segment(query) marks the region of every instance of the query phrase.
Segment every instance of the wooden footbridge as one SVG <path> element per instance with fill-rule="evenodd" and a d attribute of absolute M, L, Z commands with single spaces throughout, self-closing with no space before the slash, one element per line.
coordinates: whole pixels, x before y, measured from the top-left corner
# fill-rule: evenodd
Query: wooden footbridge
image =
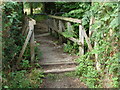
<path fill-rule="evenodd" d="M 39 25 L 37 25 L 35 20 L 31 18 L 27 17 L 25 17 L 25 23 L 22 31 L 22 35 L 27 35 L 26 39 L 21 51 L 18 59 L 17 64 L 22 60 L 22 57 L 26 48 L 28 43 L 30 43 L 30 47 L 31 59 L 31 64 L 34 64 L 35 54 L 35 49 L 34 51 L 35 43 L 35 39 L 40 42 L 40 49 L 43 53 L 43 57 L 44 59 L 38 62 L 44 67 L 45 66 L 44 74 L 45 73 L 50 73 L 70 71 L 74 71 L 76 69 L 76 65 L 74 60 L 73 60 L 72 56 L 66 55 L 63 55 L 66 53 L 61 53 L 58 51 L 57 51 L 54 53 L 51 52 L 55 50 L 55 49 L 51 47 L 51 49 L 50 48 L 48 45 L 48 43 L 53 42 L 53 40 L 50 40 L 50 37 L 47 37 L 47 40 L 45 36 L 49 35 L 49 33 L 53 34 L 57 33 L 59 38 L 58 42 L 63 43 L 63 39 L 65 38 L 73 42 L 73 43 L 77 43 L 79 46 L 79 56 L 84 55 L 85 52 L 84 47 L 84 41 L 86 40 L 87 45 L 90 52 L 92 49 L 92 45 L 90 44 L 90 40 L 83 26 L 82 25 L 82 21 L 80 19 L 70 18 L 58 16 L 48 15 L 49 18 L 44 22 L 46 25 L 48 33 L 45 33 L 41 34 L 40 32 L 37 36 L 34 32 L 36 29 L 34 31 L 34 25 L 35 25 L 40 28 L 43 22 Z M 78 24 L 79 34 L 79 38 L 69 37 L 64 37 L 63 33 L 67 28 L 68 32 L 74 30 L 72 23 L 74 23 Z M 64 58 L 54 58 L 57 57 L 57 53 L 63 57 L 64 56 Z M 49 48 L 46 50 L 45 52 L 45 48 Z M 58 68 L 62 66 L 64 68 Z M 47 50 L 48 50 L 52 50 L 48 52 Z M 44 38 L 46 40 L 43 41 L 43 40 Z M 52 66 L 55 68 L 51 68 Z M 44 31 L 44 29 L 41 30 Z M 44 42 L 42 44 L 42 41 Z M 48 60 L 51 59 L 53 60 Z M 63 66 L 66 65 L 68 66 Z M 50 65 L 51 67 L 49 67 Z M 47 70 L 46 68 L 47 66 Z M 48 54 L 45 54 L 46 53 Z"/>

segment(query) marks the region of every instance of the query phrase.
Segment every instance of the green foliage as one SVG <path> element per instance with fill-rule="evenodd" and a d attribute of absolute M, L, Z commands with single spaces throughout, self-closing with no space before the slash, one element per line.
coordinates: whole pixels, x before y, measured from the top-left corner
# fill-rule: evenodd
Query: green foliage
<path fill-rule="evenodd" d="M 95 17 L 95 22 L 92 26 L 92 29 L 90 30 L 94 30 L 94 34 L 93 32 L 91 39 L 90 37 L 92 43 L 96 41 L 97 42 L 97 46 L 90 52 L 86 53 L 85 55 L 78 59 L 79 64 L 80 63 L 78 68 L 77 70 L 77 74 L 82 77 L 80 78 L 89 86 L 87 87 L 93 88 L 103 87 L 102 82 L 105 74 L 106 75 L 110 75 L 107 77 L 110 78 L 112 80 L 111 83 L 108 83 L 112 86 L 110 87 L 118 88 L 119 86 L 118 82 L 118 78 L 120 74 L 118 73 L 120 68 L 118 64 L 119 64 L 119 62 L 118 58 L 119 52 L 118 47 L 119 49 L 118 43 L 119 45 L 118 24 L 119 26 L 118 19 L 118 4 L 116 3 L 105 3 L 102 5 L 101 5 L 98 3 L 94 3 L 94 5 L 92 6 L 90 11 L 88 11 L 85 16 L 87 16 L 88 17 L 91 15 L 87 14 L 89 12 Z M 97 71 L 95 67 L 96 66 L 96 62 L 93 60 L 91 60 L 91 59 L 94 54 L 98 54 L 98 61 L 100 64 L 100 72 Z M 85 17 L 82 19 L 87 18 Z M 112 77 L 108 77 L 110 76 L 112 76 Z M 84 25 L 86 25 L 85 23 Z"/>
<path fill-rule="evenodd" d="M 11 66 L 11 62 L 13 63 L 15 60 L 17 55 L 21 49 L 21 46 L 23 42 L 24 38 L 20 33 L 21 33 L 22 23 L 23 17 L 22 13 L 21 4 L 19 4 L 15 2 L 6 2 L 3 6 L 3 21 L 2 19 L 3 23 L 3 41 L 2 39 L 3 43 L 2 41 L 3 45 L 3 68 L 9 68 Z"/>
<path fill-rule="evenodd" d="M 76 74 L 81 77 L 80 79 L 84 82 L 86 83 L 89 88 L 99 88 L 101 86 L 100 83 L 101 85 L 100 81 L 100 77 L 99 72 L 95 69 L 94 64 L 95 64 L 94 60 L 86 59 L 90 56 L 87 55 L 85 55 L 83 56 L 77 60 L 80 64 L 79 65 L 77 68 Z"/>
<path fill-rule="evenodd" d="M 35 52 L 35 62 L 38 62 L 42 57 L 42 53 L 38 47 L 40 44 L 38 43 L 36 43 Z"/>
<path fill-rule="evenodd" d="M 70 40 L 69 42 L 68 40 L 66 45 L 65 43 L 63 48 L 65 53 L 66 52 L 67 52 L 71 54 L 77 54 L 78 50 L 77 47 L 78 49 L 78 45 L 75 43 L 71 44 Z"/>
<path fill-rule="evenodd" d="M 23 70 L 9 73 L 9 74 L 6 76 L 10 78 L 8 80 L 10 81 L 5 84 L 7 85 L 4 85 L 5 83 L 3 85 L 3 88 L 38 88 L 39 86 L 42 82 L 42 78 L 44 77 L 43 73 L 39 71 L 39 72 L 35 69 L 34 69 L 29 73 L 28 74 L 26 70 Z"/>
<path fill-rule="evenodd" d="M 29 61 L 30 60 L 22 60 L 21 66 L 23 67 L 21 68 L 27 68 L 31 67 Z"/>
<path fill-rule="evenodd" d="M 82 22 L 82 23 L 85 27 L 86 28 L 88 29 L 89 28 L 89 24 L 90 12 L 86 12 L 90 10 L 90 2 L 82 3 L 84 2 L 80 3 L 82 2 L 68 2 L 70 3 L 62 2 L 57 2 L 56 5 L 57 12 L 64 12 L 66 13 L 62 14 L 62 16 L 74 18 L 83 19 Z M 78 29 L 79 24 L 72 23 L 72 26 L 74 27 L 71 27 L 75 29 L 71 30 L 64 30 L 66 31 L 62 33 L 64 36 L 68 38 L 69 37 L 73 37 L 78 39 L 79 37 L 79 27 Z M 74 53 L 72 52 L 78 53 L 78 46 L 75 44 L 69 43 L 68 42 L 66 46 L 65 44 L 65 52 Z M 89 14 L 89 18 L 88 16 Z M 86 45 L 85 47 L 87 47 Z M 77 51 L 74 51 L 75 50 Z"/>
<path fill-rule="evenodd" d="M 35 15 L 31 17 L 36 20 L 38 22 L 42 20 L 44 20 L 48 17 L 45 15 Z"/>
<path fill-rule="evenodd" d="M 70 30 L 66 29 L 63 33 L 62 31 L 62 35 L 67 38 L 71 37 L 75 37 L 76 36 L 73 30 Z M 71 26 L 71 28 L 72 28 L 72 27 Z"/>
<path fill-rule="evenodd" d="M 10 1 L 12 2 L 4 2 L 3 7 L 3 19 L 2 17 L 3 25 L 3 41 L 2 39 L 3 47 L 3 56 L 2 60 L 3 64 L 2 63 L 3 69 L 3 74 L 2 78 L 4 78 L 3 81 L 3 88 L 38 88 L 41 83 L 42 83 L 42 79 L 41 78 L 45 76 L 39 71 L 40 72 L 36 72 L 35 68 L 30 74 L 27 70 L 15 71 L 12 70 L 14 66 L 15 64 L 16 66 L 16 60 L 18 60 L 18 57 L 23 45 L 25 41 L 26 36 L 24 36 L 20 33 L 22 33 L 22 26 L 24 19 L 24 17 L 22 8 L 22 3 L 14 2 Z M 30 62 L 30 46 L 28 45 L 23 56 L 23 60 L 18 64 L 20 64 L 19 67 L 21 69 L 27 69 L 31 67 Z M 38 67 L 38 66 L 40 67 L 39 65 L 35 65 Z M 12 71 L 14 72 L 11 72 Z"/>

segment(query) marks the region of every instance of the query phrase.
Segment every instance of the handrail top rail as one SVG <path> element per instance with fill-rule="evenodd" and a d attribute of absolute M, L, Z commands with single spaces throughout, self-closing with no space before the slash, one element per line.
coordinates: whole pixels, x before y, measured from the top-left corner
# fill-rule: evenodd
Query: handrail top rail
<path fill-rule="evenodd" d="M 71 22 L 77 23 L 81 23 L 81 20 L 80 19 L 72 18 L 64 17 L 60 16 L 48 15 L 49 17 L 57 19 L 66 21 Z"/>

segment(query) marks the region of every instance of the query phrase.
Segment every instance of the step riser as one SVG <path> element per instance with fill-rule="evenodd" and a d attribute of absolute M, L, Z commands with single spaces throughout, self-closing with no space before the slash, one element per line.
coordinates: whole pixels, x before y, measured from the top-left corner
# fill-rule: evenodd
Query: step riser
<path fill-rule="evenodd" d="M 78 63 L 40 63 L 41 66 L 53 66 L 66 65 L 78 65 Z"/>
<path fill-rule="evenodd" d="M 72 72 L 76 70 L 70 70 L 72 71 L 68 71 L 58 72 L 42 72 L 45 74 L 58 74 L 68 72 Z"/>
<path fill-rule="evenodd" d="M 74 71 L 76 70 L 76 67 L 74 67 L 72 68 L 60 69 L 55 69 L 43 71 L 43 73 L 47 74 L 48 73 L 61 73 Z"/>

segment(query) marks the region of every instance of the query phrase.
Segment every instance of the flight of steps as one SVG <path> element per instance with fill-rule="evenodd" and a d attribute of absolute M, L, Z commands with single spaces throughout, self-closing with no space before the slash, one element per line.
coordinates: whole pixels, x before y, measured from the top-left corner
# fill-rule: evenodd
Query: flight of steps
<path fill-rule="evenodd" d="M 48 73 L 59 73 L 68 72 L 75 71 L 77 66 L 77 63 L 75 62 L 58 62 L 54 63 L 50 62 L 52 63 L 40 63 L 40 64 L 43 68 L 43 72 L 47 74 Z"/>
<path fill-rule="evenodd" d="M 41 67 L 42 66 L 43 73 L 59 73 L 68 72 L 75 71 L 77 66 L 77 64 L 70 55 L 70 58 L 63 55 L 65 58 L 66 59 L 58 58 L 59 59 L 54 58 L 53 60 L 51 59 L 45 59 L 47 62 L 41 61 L 40 59 L 39 63 Z M 46 25 L 45 26 L 45 22 L 39 22 L 35 27 L 35 38 L 36 42 L 37 42 L 39 43 L 40 41 L 40 46 L 41 46 L 43 45 L 44 47 L 44 43 L 53 44 L 52 42 L 54 41 L 50 40 L 49 35 L 50 37 L 50 33 L 48 33 L 48 29 Z M 49 53 L 48 53 L 48 51 L 45 50 L 46 48 L 45 46 L 45 49 L 44 49 L 43 48 L 43 53 L 45 54 L 47 53 L 47 55 L 46 56 L 42 56 L 44 57 L 42 58 L 49 58 L 49 56 L 48 56 L 50 52 L 51 53 L 52 53 L 53 50 L 55 49 L 51 47 L 47 47 L 48 49 L 52 51 L 50 51 L 49 52 Z M 42 37 L 46 37 L 48 39 L 43 40 L 45 39 Z M 56 53 L 53 54 L 55 55 L 57 55 L 57 51 Z M 62 51 L 60 54 L 64 54 Z M 47 61 L 52 61 L 50 62 Z M 54 56 L 56 57 L 58 56 Z M 55 47 L 56 49 L 56 46 Z M 71 60 L 68 60 L 69 59 Z"/>

